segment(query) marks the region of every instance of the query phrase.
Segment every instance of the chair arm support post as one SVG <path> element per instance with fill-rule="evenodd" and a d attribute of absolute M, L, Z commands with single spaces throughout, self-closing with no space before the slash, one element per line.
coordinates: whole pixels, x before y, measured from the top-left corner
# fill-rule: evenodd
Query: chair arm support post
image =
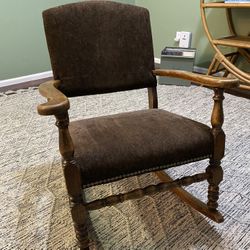
<path fill-rule="evenodd" d="M 224 121 L 223 102 L 224 98 L 223 93 L 224 93 L 224 89 L 218 88 L 214 88 L 214 98 L 213 96 L 214 104 L 211 118 L 212 132 L 214 140 L 214 147 L 213 158 L 215 161 L 219 161 L 223 158 L 225 149 L 225 134 L 222 128 L 223 123 Z"/>
<path fill-rule="evenodd" d="M 56 125 L 59 131 L 59 149 L 62 156 L 62 163 L 65 181 L 69 199 L 70 206 L 70 210 L 78 243 L 79 249 L 88 249 L 89 242 L 87 228 L 86 224 L 87 216 L 87 210 L 84 205 L 82 193 L 82 186 L 81 171 L 74 157 L 74 147 L 73 142 L 68 129 L 69 121 L 68 111 L 54 115 L 56 118 Z"/>
<path fill-rule="evenodd" d="M 71 136 L 70 136 L 68 128 L 69 122 L 68 112 L 64 112 L 66 113 L 63 113 L 55 115 L 56 119 L 56 126 L 58 127 L 59 133 L 59 149 L 62 156 L 64 160 L 70 160 L 73 158 L 74 152 L 74 148 Z"/>
<path fill-rule="evenodd" d="M 213 154 L 210 160 L 210 164 L 207 168 L 206 171 L 209 177 L 208 178 L 209 187 L 208 188 L 208 203 L 207 203 L 209 210 L 216 211 L 218 206 L 219 192 L 219 185 L 223 178 L 223 170 L 221 166 L 221 159 L 223 158 L 225 149 L 225 134 L 222 127 L 224 121 L 223 106 L 224 95 L 223 97 L 224 89 L 218 88 L 214 88 L 214 95 L 213 99 L 214 101 L 214 105 L 211 118 L 212 131 L 213 141 Z"/>

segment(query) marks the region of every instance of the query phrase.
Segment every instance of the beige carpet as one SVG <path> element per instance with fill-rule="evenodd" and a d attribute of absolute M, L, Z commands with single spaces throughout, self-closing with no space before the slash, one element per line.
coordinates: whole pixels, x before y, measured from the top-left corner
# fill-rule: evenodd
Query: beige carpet
<path fill-rule="evenodd" d="M 221 188 L 220 209 L 225 216 L 225 223 L 217 224 L 207 219 L 181 202 L 172 194 L 168 192 L 134 201 L 129 201 L 114 207 L 101 209 L 90 213 L 89 227 L 91 238 L 97 242 L 96 249 L 191 249 L 250 249 L 250 163 L 250 104 L 249 100 L 226 95 L 225 106 L 225 129 L 227 136 L 227 147 L 226 156 L 223 162 L 225 173 L 223 184 Z M 60 163 L 60 159 L 57 146 L 57 133 L 53 117 L 42 117 L 36 114 L 36 105 L 44 101 L 35 89 L 0 94 L 0 115 L 1 119 L 0 128 L 0 183 L 1 199 L 0 214 L 1 218 L 0 231 L 0 249 L 8 250 L 15 249 L 76 249 L 74 236 Z M 197 87 L 165 87 L 159 86 L 159 102 L 161 108 L 187 116 L 209 124 L 212 102 L 212 94 L 210 90 Z M 145 90 L 72 99 L 70 115 L 72 119 L 114 113 L 147 107 L 147 94 Z M 96 188 L 89 189 L 86 195 L 90 198 L 95 198 L 101 195 L 108 195 L 158 181 L 153 175 L 144 175 L 139 178 L 132 178 Z M 202 169 L 206 168 L 206 161 L 196 164 L 190 164 L 180 168 L 171 170 L 171 174 L 180 175 L 194 171 L 198 168 Z M 199 197 L 206 197 L 206 188 L 199 184 L 188 188 Z"/>

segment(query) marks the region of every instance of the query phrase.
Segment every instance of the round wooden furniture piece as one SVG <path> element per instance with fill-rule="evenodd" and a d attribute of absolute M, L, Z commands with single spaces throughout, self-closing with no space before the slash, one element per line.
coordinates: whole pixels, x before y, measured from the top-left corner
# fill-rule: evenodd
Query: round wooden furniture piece
<path fill-rule="evenodd" d="M 249 53 L 250 45 L 250 36 L 242 36 L 238 35 L 236 31 L 233 23 L 232 14 L 232 8 L 250 8 L 250 3 L 226 3 L 223 1 L 214 2 L 210 2 L 205 0 L 200 0 L 201 17 L 205 32 L 210 42 L 216 53 L 214 58 L 211 64 L 209 69 L 208 74 L 212 74 L 212 68 L 216 63 L 216 62 L 224 66 L 224 67 L 228 73 L 232 73 L 235 76 L 242 81 L 242 82 L 239 88 L 243 89 L 250 90 L 250 73 L 244 71 L 240 69 L 236 66 L 234 64 L 237 59 L 238 55 L 243 56 L 250 65 L 250 51 Z M 229 36 L 220 38 L 213 38 L 209 29 L 206 16 L 206 8 L 226 8 L 227 19 L 229 28 L 231 34 Z M 237 52 L 228 54 L 229 55 L 224 55 L 221 51 L 220 46 L 227 46 L 237 48 Z"/>

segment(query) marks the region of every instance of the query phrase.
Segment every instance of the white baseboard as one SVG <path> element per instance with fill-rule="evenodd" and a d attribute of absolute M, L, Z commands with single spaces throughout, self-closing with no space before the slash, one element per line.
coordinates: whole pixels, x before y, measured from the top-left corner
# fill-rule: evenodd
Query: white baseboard
<path fill-rule="evenodd" d="M 0 80 L 0 87 L 3 87 L 13 85 L 20 84 L 26 82 L 37 80 L 43 79 L 45 78 L 52 77 L 52 71 L 45 71 L 47 72 L 43 72 L 30 75 L 24 76 L 19 77 L 10 79 L 2 80 Z"/>

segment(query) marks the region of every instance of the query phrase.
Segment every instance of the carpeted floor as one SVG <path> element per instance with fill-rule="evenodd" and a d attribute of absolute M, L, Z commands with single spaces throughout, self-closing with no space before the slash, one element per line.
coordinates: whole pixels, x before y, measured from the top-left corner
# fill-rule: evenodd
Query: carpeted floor
<path fill-rule="evenodd" d="M 220 210 L 225 216 L 225 223 L 217 224 L 207 219 L 181 202 L 170 191 L 139 200 L 126 202 L 117 206 L 94 211 L 90 213 L 89 227 L 91 238 L 97 242 L 97 249 L 174 249 L 178 250 L 185 249 L 250 249 L 250 145 L 250 100 L 225 94 L 225 123 L 224 128 L 227 135 L 227 147 L 223 165 L 225 172 L 224 180 L 221 187 Z M 0 148 L 0 182 L 1 200 L 0 249 L 37 249 L 76 249 L 74 235 L 60 163 L 60 159 L 57 146 L 57 130 L 54 125 L 54 117 L 41 117 L 36 112 L 36 105 L 44 101 L 36 89 L 30 89 L 0 94 L 0 135 L 1 139 Z M 212 106 L 212 91 L 199 87 L 171 87 L 159 86 L 159 107 L 209 124 Z M 147 107 L 147 90 L 138 90 L 130 92 L 84 97 L 72 99 L 71 103 L 70 118 L 74 119 L 133 110 L 137 108 L 142 109 Z M 90 188 L 87 192 L 86 196 L 93 199 L 101 195 L 108 195 L 158 181 L 153 175 L 144 175 L 139 178 L 132 178 L 96 188 Z M 179 176 L 189 172 L 194 172 L 197 168 L 204 169 L 207 164 L 206 160 L 198 163 L 171 170 L 172 175 Z M 198 196 L 206 199 L 206 187 L 197 183 L 188 189 Z"/>

